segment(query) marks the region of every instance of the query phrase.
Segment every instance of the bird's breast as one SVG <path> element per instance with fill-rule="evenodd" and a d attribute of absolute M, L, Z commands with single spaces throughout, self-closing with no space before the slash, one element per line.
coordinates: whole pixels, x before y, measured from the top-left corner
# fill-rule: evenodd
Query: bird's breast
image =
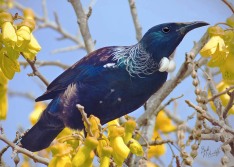
<path fill-rule="evenodd" d="M 99 76 L 99 79 L 94 82 L 87 83 L 82 86 L 79 91 L 81 99 L 81 104 L 84 105 L 88 114 L 92 114 L 101 118 L 101 122 L 104 123 L 121 116 L 129 113 L 135 110 L 144 104 L 149 97 L 159 89 L 166 80 L 168 74 L 164 72 L 156 72 L 150 76 L 142 77 L 135 77 L 129 76 L 127 72 L 125 73 L 119 73 L 108 75 L 109 74 Z"/>

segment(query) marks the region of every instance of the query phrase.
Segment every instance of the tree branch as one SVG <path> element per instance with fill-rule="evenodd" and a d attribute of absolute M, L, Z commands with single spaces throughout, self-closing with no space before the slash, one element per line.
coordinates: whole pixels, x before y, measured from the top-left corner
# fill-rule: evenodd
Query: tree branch
<path fill-rule="evenodd" d="M 226 119 L 228 114 L 228 111 L 232 108 L 234 99 L 234 90 L 230 93 L 227 94 L 231 97 L 230 98 L 229 101 L 226 107 L 224 108 L 222 114 L 223 112 L 223 118 Z"/>
<path fill-rule="evenodd" d="M 226 131 L 232 134 L 233 136 L 234 134 L 234 130 L 225 124 L 224 121 L 219 121 L 215 119 L 211 116 L 204 110 L 200 107 L 195 105 L 191 102 L 187 100 L 184 101 L 189 105 L 187 106 L 189 106 L 193 108 L 203 116 L 201 117 L 203 117 L 213 124 L 213 125 L 218 126 L 222 128 Z"/>
<path fill-rule="evenodd" d="M 129 2 L 130 9 L 131 13 L 135 28 L 136 33 L 136 37 L 137 41 L 140 41 L 142 37 L 142 28 L 139 22 L 139 21 L 136 8 L 135 1 L 133 0 L 128 0 Z"/>
<path fill-rule="evenodd" d="M 32 152 L 18 146 L 14 143 L 10 141 L 6 138 L 5 139 L 4 135 L 0 134 L 0 140 L 1 140 L 11 147 L 12 147 L 12 149 L 16 151 L 25 155 L 26 155 L 31 158 L 36 162 L 42 163 L 43 164 L 48 165 L 50 160 L 46 158 L 44 158 L 35 154 Z"/>
<path fill-rule="evenodd" d="M 162 110 L 164 110 L 166 106 L 170 105 L 170 103 L 178 99 L 183 97 L 184 95 L 183 94 L 177 97 L 173 98 L 172 98 L 163 105 L 162 105 L 157 108 L 157 112 L 155 112 L 156 114 L 157 117 L 157 113 L 161 111 Z"/>
<path fill-rule="evenodd" d="M 173 140 L 168 139 L 166 140 L 157 140 L 149 142 L 147 143 L 149 144 L 141 144 L 142 146 L 146 146 L 151 145 L 149 146 L 156 145 L 160 145 L 168 143 L 172 144 L 175 143 Z"/>
<path fill-rule="evenodd" d="M 25 57 L 23 53 L 20 54 L 26 59 L 26 60 L 31 67 L 33 71 L 32 75 L 30 74 L 27 75 L 32 76 L 37 76 L 47 87 L 49 84 L 49 83 L 44 76 L 40 73 L 35 65 L 35 61 L 32 61 L 26 58 Z"/>
<path fill-rule="evenodd" d="M 93 136 L 93 134 L 91 128 L 91 124 L 88 119 L 86 112 L 85 114 L 84 106 L 83 106 L 79 104 L 76 105 L 76 106 L 80 113 L 81 113 L 83 122 L 87 124 L 87 130 L 86 128 L 87 133 L 91 136 Z"/>
<path fill-rule="evenodd" d="M 211 92 L 212 96 L 214 96 L 218 94 L 218 92 L 215 85 L 213 78 L 210 72 L 209 68 L 206 68 L 206 72 L 207 72 L 209 78 L 207 78 L 208 82 L 208 85 Z M 214 100 L 214 104 L 216 108 L 216 110 L 220 120 L 223 120 L 223 114 L 222 107 L 222 103 L 219 97 L 216 97 Z"/>
<path fill-rule="evenodd" d="M 231 3 L 230 3 L 226 0 L 222 0 L 222 2 L 224 2 L 229 8 L 232 12 L 233 14 L 234 12 L 234 8 Z"/>
<path fill-rule="evenodd" d="M 69 66 L 61 63 L 58 61 L 37 61 L 33 64 L 40 66 L 56 66 L 61 68 L 65 70 L 68 68 L 69 68 Z M 20 65 L 21 65 L 25 67 L 29 65 L 29 63 L 25 61 L 19 61 Z"/>
<path fill-rule="evenodd" d="M 8 91 L 8 95 L 11 96 L 17 96 L 24 97 L 31 100 L 35 101 L 35 98 L 32 94 L 28 93 L 20 92 L 9 90 Z"/>
<path fill-rule="evenodd" d="M 70 0 L 70 2 L 72 5 L 76 14 L 78 20 L 78 24 L 80 28 L 81 33 L 85 44 L 86 49 L 88 53 L 92 52 L 94 49 L 94 43 L 91 36 L 89 29 L 88 22 L 88 18 L 84 11 L 81 3 L 80 0 Z"/>
<path fill-rule="evenodd" d="M 165 108 L 164 111 L 167 116 L 174 122 L 178 125 L 179 125 L 185 122 L 185 121 L 180 120 L 178 117 L 171 112 Z M 185 127 L 186 131 L 191 133 L 192 131 L 193 130 L 189 127 L 187 126 Z"/>
<path fill-rule="evenodd" d="M 227 89 L 223 91 L 218 93 L 219 94 L 214 95 L 206 101 L 210 102 L 208 101 L 214 101 L 214 99 L 220 96 L 225 94 L 231 90 L 234 89 L 234 86 L 230 86 L 229 88 L 225 88 Z"/>

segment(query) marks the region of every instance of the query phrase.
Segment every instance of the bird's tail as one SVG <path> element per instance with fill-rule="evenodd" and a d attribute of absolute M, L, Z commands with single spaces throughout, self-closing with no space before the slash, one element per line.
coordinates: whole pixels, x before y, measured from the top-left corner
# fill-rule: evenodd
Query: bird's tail
<path fill-rule="evenodd" d="M 37 151 L 41 150 L 48 147 L 55 137 L 64 129 L 64 125 L 62 121 L 55 112 L 51 111 L 52 110 L 59 109 L 56 99 L 54 99 L 43 112 L 38 122 L 23 136 L 20 142 L 22 145 L 22 147 L 34 152 Z"/>

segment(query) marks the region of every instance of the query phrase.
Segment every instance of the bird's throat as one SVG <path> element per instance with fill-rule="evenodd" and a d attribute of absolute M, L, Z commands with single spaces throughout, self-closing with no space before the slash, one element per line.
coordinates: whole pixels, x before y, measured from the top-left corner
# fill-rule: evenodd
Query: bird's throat
<path fill-rule="evenodd" d="M 138 44 L 131 46 L 127 47 L 121 47 L 117 49 L 116 50 L 113 54 L 113 60 L 116 61 L 118 66 L 123 67 L 128 71 L 129 75 L 133 76 L 144 77 L 152 74 L 157 71 L 158 71 L 158 66 L 159 66 L 158 62 L 155 61 L 150 53 L 149 54 L 139 42 Z"/>

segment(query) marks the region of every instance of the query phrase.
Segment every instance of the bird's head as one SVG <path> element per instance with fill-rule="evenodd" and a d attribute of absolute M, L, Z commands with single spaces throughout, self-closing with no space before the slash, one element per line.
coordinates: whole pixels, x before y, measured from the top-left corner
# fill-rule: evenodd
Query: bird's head
<path fill-rule="evenodd" d="M 179 44 L 185 35 L 190 31 L 196 28 L 208 25 L 208 23 L 204 22 L 196 21 L 198 22 L 180 23 L 166 23 L 155 26 L 148 30 L 141 40 L 140 42 L 144 48 L 145 48 L 148 53 L 152 54 L 154 59 L 159 62 L 160 61 L 162 57 L 169 57 L 173 52 Z"/>

